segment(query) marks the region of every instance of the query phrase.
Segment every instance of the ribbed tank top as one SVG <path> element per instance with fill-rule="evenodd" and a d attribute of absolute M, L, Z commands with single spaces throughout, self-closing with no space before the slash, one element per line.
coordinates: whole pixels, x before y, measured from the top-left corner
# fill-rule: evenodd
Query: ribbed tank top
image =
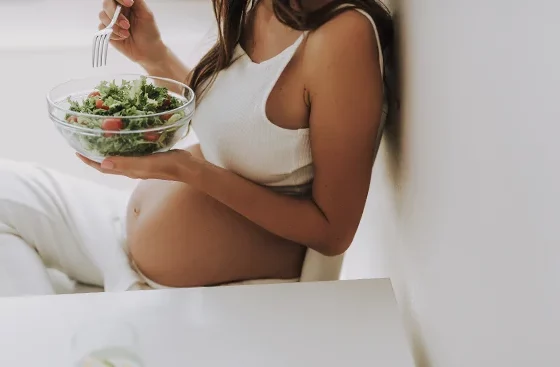
<path fill-rule="evenodd" d="M 193 120 L 193 128 L 198 138 L 202 152 L 206 160 L 213 164 L 231 171 L 256 183 L 293 194 L 308 192 L 314 177 L 309 128 L 295 130 L 282 128 L 272 123 L 268 118 L 265 111 L 268 98 L 279 78 L 306 35 L 304 32 L 293 44 L 274 57 L 260 63 L 253 62 L 240 45 L 236 46 L 233 64 L 218 74 L 213 84 L 197 107 Z M 365 12 L 357 10 L 370 20 L 378 45 L 380 45 L 378 31 L 372 18 Z M 381 69 L 383 73 L 383 56 L 379 49 Z M 384 115 L 378 138 L 380 138 L 384 120 Z"/>

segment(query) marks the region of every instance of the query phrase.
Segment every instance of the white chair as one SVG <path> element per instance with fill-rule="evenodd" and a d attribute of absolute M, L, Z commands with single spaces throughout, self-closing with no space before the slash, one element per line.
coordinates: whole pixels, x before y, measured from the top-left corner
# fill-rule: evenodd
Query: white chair
<path fill-rule="evenodd" d="M 313 250 L 308 249 L 303 263 L 300 282 L 306 282 L 329 281 L 338 280 L 340 276 L 344 255 L 340 255 L 335 257 L 327 257 Z"/>

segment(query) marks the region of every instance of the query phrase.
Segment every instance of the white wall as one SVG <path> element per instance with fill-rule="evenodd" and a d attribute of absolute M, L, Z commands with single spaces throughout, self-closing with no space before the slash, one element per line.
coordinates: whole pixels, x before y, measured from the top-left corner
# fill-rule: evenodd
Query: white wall
<path fill-rule="evenodd" d="M 492 1 L 460 0 L 402 0 L 400 8 L 405 84 L 405 114 L 400 131 L 391 130 L 386 137 L 372 187 L 369 218 L 375 232 L 376 247 L 384 257 L 381 264 L 392 277 L 400 305 L 409 328 L 419 366 L 448 367 L 491 367 L 560 366 L 560 231 L 557 227 L 560 217 L 560 2 L 549 0 L 496 0 Z M 370 263 L 378 264 L 377 254 L 370 254 Z"/>

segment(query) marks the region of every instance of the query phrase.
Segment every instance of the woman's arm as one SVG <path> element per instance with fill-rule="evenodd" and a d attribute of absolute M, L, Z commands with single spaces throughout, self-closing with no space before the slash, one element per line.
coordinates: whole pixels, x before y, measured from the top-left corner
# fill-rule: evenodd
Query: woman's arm
<path fill-rule="evenodd" d="M 190 68 L 189 68 L 166 46 L 165 49 L 160 59 L 157 63 L 141 64 L 148 74 L 152 76 L 157 76 L 172 79 L 178 81 L 185 81 L 190 72 Z"/>
<path fill-rule="evenodd" d="M 191 69 L 172 52 L 166 45 L 165 49 L 162 53 L 162 55 L 157 63 L 139 63 L 150 76 L 158 76 L 172 79 L 177 81 L 188 82 L 187 77 L 191 74 Z M 205 33 L 199 42 L 197 46 L 194 47 L 192 51 L 194 55 L 193 59 L 200 59 L 212 46 L 217 41 L 217 36 L 215 26 L 211 26 Z"/>
<path fill-rule="evenodd" d="M 179 170 L 179 179 L 205 192 L 255 223 L 279 236 L 307 246 L 326 255 L 336 255 L 344 252 L 352 241 L 360 221 L 367 196 L 376 149 L 376 142 L 382 107 L 382 80 L 378 58 L 378 50 L 372 26 L 364 16 L 356 12 L 345 12 L 309 36 L 305 58 L 313 62 L 308 69 L 306 84 L 311 102 L 310 132 L 315 174 L 312 200 L 305 200 L 285 196 L 255 184 L 235 174 L 194 158 L 184 161 Z"/>
<path fill-rule="evenodd" d="M 190 70 L 166 45 L 158 62 L 156 63 L 140 64 L 150 76 L 166 78 L 188 84 L 188 81 Z M 173 83 L 169 83 L 161 81 L 156 82 L 156 84 L 161 87 L 166 87 L 171 91 L 180 94 L 184 93 L 184 89 Z"/>

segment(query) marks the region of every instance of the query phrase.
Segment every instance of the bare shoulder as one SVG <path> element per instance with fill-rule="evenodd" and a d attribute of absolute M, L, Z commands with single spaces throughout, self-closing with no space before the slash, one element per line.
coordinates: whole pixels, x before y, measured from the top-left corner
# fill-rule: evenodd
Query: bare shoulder
<path fill-rule="evenodd" d="M 311 72 L 316 69 L 317 62 L 324 63 L 339 63 L 350 65 L 357 59 L 368 62 L 372 62 L 374 67 L 378 65 L 378 45 L 373 26 L 368 18 L 364 15 L 356 10 L 347 10 L 327 22 L 317 29 L 310 33 L 307 39 L 305 47 L 305 58 L 309 67 L 307 69 Z"/>

